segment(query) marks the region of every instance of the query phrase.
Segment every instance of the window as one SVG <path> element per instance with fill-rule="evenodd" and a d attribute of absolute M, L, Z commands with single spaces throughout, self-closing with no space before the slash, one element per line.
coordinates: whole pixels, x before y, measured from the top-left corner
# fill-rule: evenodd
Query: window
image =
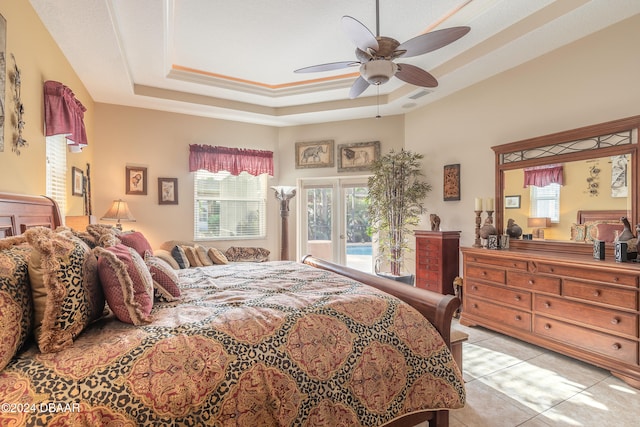
<path fill-rule="evenodd" d="M 66 154 L 67 148 L 67 142 L 65 136 L 61 135 L 46 137 L 46 195 L 56 201 L 63 217 L 66 212 L 67 176 Z"/>
<path fill-rule="evenodd" d="M 560 184 L 553 183 L 543 187 L 530 186 L 531 192 L 531 217 L 547 217 L 551 219 L 551 222 L 559 222 L 560 189 Z"/>
<path fill-rule="evenodd" d="M 194 240 L 237 239 L 254 239 L 266 237 L 266 218 L 267 174 L 256 176 L 243 172 L 239 176 L 234 176 L 225 171 L 214 173 L 198 169 L 195 173 L 194 188 Z"/>

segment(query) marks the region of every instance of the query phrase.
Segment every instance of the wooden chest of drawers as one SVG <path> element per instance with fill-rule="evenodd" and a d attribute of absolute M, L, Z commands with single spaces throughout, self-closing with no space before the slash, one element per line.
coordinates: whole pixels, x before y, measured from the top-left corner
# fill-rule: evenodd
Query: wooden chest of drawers
<path fill-rule="evenodd" d="M 478 248 L 462 248 L 464 285 L 461 323 L 469 326 L 480 325 L 596 365 L 608 369 L 634 387 L 640 388 L 640 302 L 639 289 L 640 265 L 633 263 L 619 263 L 593 260 L 587 256 L 512 250 L 494 251 Z"/>
<path fill-rule="evenodd" d="M 459 231 L 434 231 L 416 230 L 414 233 L 416 237 L 416 287 L 422 288 L 444 294 L 454 294 L 453 283 L 455 277 L 459 275 Z"/>

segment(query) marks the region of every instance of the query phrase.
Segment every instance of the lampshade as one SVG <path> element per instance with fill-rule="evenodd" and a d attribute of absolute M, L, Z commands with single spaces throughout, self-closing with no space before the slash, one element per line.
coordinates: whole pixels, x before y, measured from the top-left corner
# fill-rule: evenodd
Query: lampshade
<path fill-rule="evenodd" d="M 100 220 L 110 220 L 117 221 L 116 227 L 122 230 L 121 221 L 130 222 L 134 222 L 136 221 L 130 211 L 126 202 L 120 199 L 118 200 L 114 200 L 111 206 L 107 212 L 103 216 Z"/>
<path fill-rule="evenodd" d="M 532 218 L 528 218 L 527 223 L 528 227 L 535 228 L 546 228 L 551 226 L 551 219 L 548 217 L 530 217 Z"/>
<path fill-rule="evenodd" d="M 397 70 L 397 65 L 391 61 L 383 59 L 374 60 L 363 63 L 360 67 L 360 72 L 364 79 L 372 85 L 379 85 L 385 83 L 393 76 L 394 76 Z"/>

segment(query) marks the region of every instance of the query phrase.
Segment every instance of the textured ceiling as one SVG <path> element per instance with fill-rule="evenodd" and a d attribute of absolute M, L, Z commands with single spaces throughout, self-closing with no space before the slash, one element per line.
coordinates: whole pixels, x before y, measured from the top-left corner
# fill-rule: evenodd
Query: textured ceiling
<path fill-rule="evenodd" d="M 396 78 L 379 87 L 370 86 L 358 99 L 348 99 L 349 89 L 357 76 L 357 68 L 310 74 L 294 74 L 293 70 L 311 65 L 355 59 L 355 47 L 342 30 L 340 20 L 343 15 L 353 16 L 376 34 L 376 0 L 272 0 L 244 0 L 228 1 L 206 0 L 57 0 L 29 0 L 95 101 L 278 126 L 283 126 L 367 117 L 405 113 L 503 71 L 513 67 L 640 12 L 640 0 L 380 0 L 380 34 L 403 42 L 424 32 L 456 26 L 470 26 L 470 34 L 443 48 L 417 57 L 401 60 L 430 71 L 439 81 L 439 87 L 426 90 L 402 82 Z"/>

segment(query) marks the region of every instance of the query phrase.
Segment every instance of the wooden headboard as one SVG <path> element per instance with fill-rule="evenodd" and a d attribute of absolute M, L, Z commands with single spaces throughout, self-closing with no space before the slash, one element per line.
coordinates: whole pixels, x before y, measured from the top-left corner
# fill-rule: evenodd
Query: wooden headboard
<path fill-rule="evenodd" d="M 55 229 L 62 224 L 60 212 L 57 203 L 53 200 L 45 196 L 36 196 L 8 193 L 0 193 L 0 238 L 19 235 L 31 227 L 42 226 Z"/>
<path fill-rule="evenodd" d="M 588 222 L 597 221 L 608 221 L 610 222 L 615 221 L 619 222 L 621 217 L 629 216 L 627 210 L 579 210 L 577 213 L 577 224 L 584 224 Z"/>

